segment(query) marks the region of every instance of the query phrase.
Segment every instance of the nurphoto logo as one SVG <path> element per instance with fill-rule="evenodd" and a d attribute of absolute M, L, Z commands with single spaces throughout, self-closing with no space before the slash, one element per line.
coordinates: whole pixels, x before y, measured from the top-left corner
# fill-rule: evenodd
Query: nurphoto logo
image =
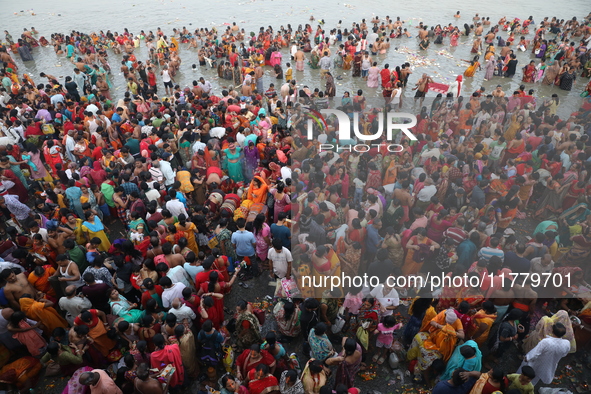
<path fill-rule="evenodd" d="M 416 141 L 417 139 L 409 129 L 413 127 L 417 124 L 417 119 L 415 115 L 407 113 L 389 112 L 385 114 L 382 112 L 375 114 L 378 125 L 375 134 L 363 134 L 359 129 L 359 112 L 354 112 L 352 122 L 348 114 L 338 109 L 323 109 L 318 112 L 325 116 L 332 115 L 336 116 L 338 123 L 337 134 L 338 142 L 334 144 L 328 143 L 323 143 L 319 144 L 319 152 L 331 150 L 342 151 L 346 150 L 360 152 L 366 152 L 375 147 L 376 148 L 386 147 L 388 151 L 392 153 L 401 152 L 403 149 L 402 145 L 395 143 L 378 143 L 372 144 L 362 143 L 358 144 L 357 141 L 375 141 L 383 137 L 384 127 L 386 130 L 386 140 L 393 142 L 395 137 L 394 131 L 399 130 L 407 137 L 411 140 Z M 307 129 L 307 138 L 310 140 L 314 139 L 314 121 L 308 118 Z"/>

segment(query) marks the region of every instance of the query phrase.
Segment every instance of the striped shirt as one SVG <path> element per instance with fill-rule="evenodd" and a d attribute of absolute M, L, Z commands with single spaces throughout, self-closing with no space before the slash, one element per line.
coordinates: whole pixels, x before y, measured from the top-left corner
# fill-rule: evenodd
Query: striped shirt
<path fill-rule="evenodd" d="M 468 238 L 468 236 L 467 232 L 462 229 L 458 227 L 449 227 L 444 233 L 444 237 L 452 240 L 455 246 L 457 246 L 462 242 Z"/>
<path fill-rule="evenodd" d="M 491 257 L 495 256 L 499 257 L 503 262 L 504 260 L 504 252 L 503 250 L 489 247 L 482 247 L 478 253 L 478 256 L 487 260 L 488 261 Z"/>

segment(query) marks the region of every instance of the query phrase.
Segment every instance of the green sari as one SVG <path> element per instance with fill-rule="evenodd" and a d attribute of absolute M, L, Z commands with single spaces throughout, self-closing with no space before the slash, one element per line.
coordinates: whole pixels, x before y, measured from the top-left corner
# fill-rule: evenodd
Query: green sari
<path fill-rule="evenodd" d="M 226 166 L 228 173 L 229 177 L 235 182 L 240 182 L 244 181 L 241 161 L 239 159 L 241 155 L 241 148 L 236 146 L 235 153 L 233 153 L 228 149 L 223 149 L 226 156 Z M 238 160 L 238 161 L 234 163 L 230 162 L 230 160 Z"/>
<path fill-rule="evenodd" d="M 319 67 L 319 57 L 317 54 L 313 53 L 309 62 L 308 61 L 309 66 L 313 69 L 318 69 Z"/>

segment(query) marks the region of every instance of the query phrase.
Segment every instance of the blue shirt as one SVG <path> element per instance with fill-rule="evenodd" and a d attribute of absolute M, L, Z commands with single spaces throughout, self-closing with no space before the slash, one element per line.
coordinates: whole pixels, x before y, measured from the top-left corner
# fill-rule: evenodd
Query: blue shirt
<path fill-rule="evenodd" d="M 282 244 L 282 246 L 287 248 L 290 249 L 291 245 L 291 233 L 289 229 L 285 226 L 278 226 L 277 224 L 273 223 L 270 227 L 271 233 L 274 239 L 276 238 L 281 240 Z"/>
<path fill-rule="evenodd" d="M 440 381 L 433 389 L 431 393 L 434 394 L 465 394 L 470 392 L 476 381 L 475 377 L 471 377 L 465 382 L 459 386 L 455 386 L 451 385 L 448 381 Z"/>
<path fill-rule="evenodd" d="M 374 254 L 378 251 L 377 250 L 378 246 L 381 239 L 380 235 L 378 234 L 378 230 L 372 225 L 367 226 L 366 251 L 369 253 Z"/>
<path fill-rule="evenodd" d="M 470 240 L 468 239 L 459 244 L 456 250 L 458 256 L 457 265 L 465 268 L 468 269 L 476 259 L 477 246 Z"/>
<path fill-rule="evenodd" d="M 253 233 L 245 230 L 239 230 L 232 234 L 231 241 L 236 249 L 236 255 L 241 256 L 249 257 L 255 254 L 254 244 L 256 243 L 256 239 Z"/>

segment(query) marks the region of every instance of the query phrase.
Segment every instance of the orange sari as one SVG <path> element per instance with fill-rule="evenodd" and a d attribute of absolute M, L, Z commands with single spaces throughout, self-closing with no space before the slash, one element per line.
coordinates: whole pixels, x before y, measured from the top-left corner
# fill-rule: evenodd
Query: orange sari
<path fill-rule="evenodd" d="M 265 203 L 268 195 L 269 187 L 263 178 L 259 176 L 253 177 L 261 182 L 261 187 L 257 189 L 254 188 L 254 178 L 250 185 L 247 192 L 247 199 L 253 201 L 253 203 Z"/>
<path fill-rule="evenodd" d="M 386 185 L 393 184 L 396 182 L 397 176 L 397 172 L 396 161 L 392 160 L 394 161 L 391 161 L 389 166 L 386 171 L 382 182 L 382 185 Z"/>
<path fill-rule="evenodd" d="M 435 327 L 431 326 L 430 323 L 437 315 L 437 313 L 434 307 L 430 306 L 425 313 L 420 331 L 418 332 L 430 332 L 435 330 Z"/>
<path fill-rule="evenodd" d="M 44 332 L 47 336 L 51 336 L 55 328 L 60 327 L 64 329 L 68 327 L 68 323 L 61 317 L 53 307 L 45 307 L 45 303 L 39 302 L 29 298 L 21 298 L 19 302 L 21 310 L 31 319 L 42 323 L 44 327 Z"/>
<path fill-rule="evenodd" d="M 441 312 L 434 318 L 432 320 L 439 324 L 443 325 L 443 328 L 437 329 L 430 334 L 429 338 L 424 343 L 424 348 L 431 350 L 438 350 L 441 355 L 443 361 L 447 362 L 453 353 L 458 339 L 456 335 L 458 331 L 463 330 L 461 321 L 458 319 L 452 324 L 446 324 L 446 310 Z"/>
<path fill-rule="evenodd" d="M 36 289 L 52 297 L 56 297 L 56 294 L 54 290 L 51 286 L 48 279 L 55 273 L 55 269 L 50 265 L 44 265 L 43 267 L 45 270 L 44 274 L 40 277 L 33 272 L 29 273 L 28 279 L 29 283 Z"/>
<path fill-rule="evenodd" d="M 497 314 L 488 314 L 482 309 L 475 314 L 473 318 L 478 328 L 482 323 L 487 324 L 488 328 L 478 337 L 473 340 L 479 345 L 486 343 L 492 326 L 497 317 Z"/>

